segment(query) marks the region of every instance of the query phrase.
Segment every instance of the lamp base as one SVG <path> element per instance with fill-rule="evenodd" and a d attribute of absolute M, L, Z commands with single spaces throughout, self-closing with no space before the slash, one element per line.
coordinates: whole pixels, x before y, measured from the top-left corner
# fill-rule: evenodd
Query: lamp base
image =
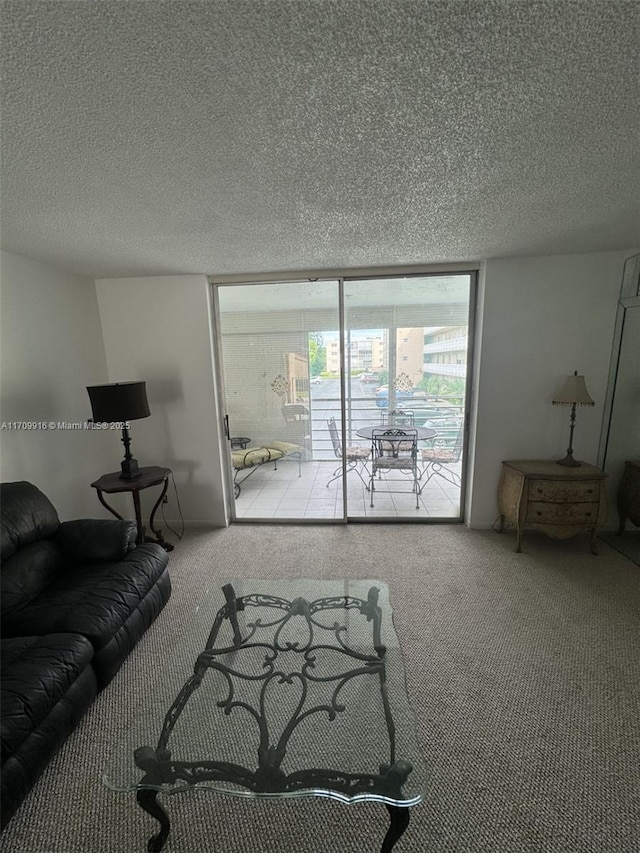
<path fill-rule="evenodd" d="M 120 478 L 125 479 L 134 479 L 142 475 L 142 471 L 139 469 L 138 462 L 134 457 L 129 459 L 124 459 L 121 463 L 121 471 Z"/>
<path fill-rule="evenodd" d="M 557 464 L 564 466 L 571 467 L 579 467 L 582 463 L 579 461 L 575 460 L 571 454 L 567 454 L 565 458 L 561 460 L 557 460 Z"/>

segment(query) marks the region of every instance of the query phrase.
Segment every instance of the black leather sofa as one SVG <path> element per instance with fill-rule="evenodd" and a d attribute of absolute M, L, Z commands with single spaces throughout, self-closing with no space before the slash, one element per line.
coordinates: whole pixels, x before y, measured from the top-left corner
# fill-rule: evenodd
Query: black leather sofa
<path fill-rule="evenodd" d="M 141 636 L 162 610 L 171 593 L 167 554 L 157 543 L 135 545 L 136 524 L 128 521 L 85 519 L 61 523 L 51 501 L 36 487 L 26 481 L 0 484 L 1 548 L 0 590 L 1 704 L 1 828 L 5 827 L 55 752 L 73 730 L 99 691 L 110 681 Z"/>

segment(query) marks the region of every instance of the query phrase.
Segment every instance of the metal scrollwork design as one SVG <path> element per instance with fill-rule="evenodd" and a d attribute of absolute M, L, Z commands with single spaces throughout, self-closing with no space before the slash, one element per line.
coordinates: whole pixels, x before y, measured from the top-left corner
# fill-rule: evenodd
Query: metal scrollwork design
<path fill-rule="evenodd" d="M 154 799 L 163 786 L 182 782 L 189 787 L 209 782 L 225 782 L 250 792 L 282 794 L 306 790 L 327 790 L 344 795 L 345 799 L 379 797 L 385 801 L 402 801 L 402 787 L 411 772 L 411 763 L 396 760 L 395 729 L 388 700 L 386 677 L 386 649 L 381 640 L 381 610 L 378 604 L 379 589 L 371 586 L 366 600 L 350 596 L 333 596 L 309 601 L 301 596 L 290 601 L 273 595 L 255 594 L 237 597 L 231 585 L 223 587 L 226 602 L 216 616 L 204 650 L 198 655 L 192 676 L 186 681 L 166 715 L 157 747 L 140 747 L 135 754 L 136 765 L 145 773 L 140 783 L 140 805 L 162 822 L 161 832 L 153 842 L 156 847 L 168 832 L 168 819 Z M 295 731 L 314 715 L 321 715 L 330 723 L 346 710 L 345 688 L 361 678 L 376 679 L 388 741 L 378 747 L 387 752 L 388 762 L 381 764 L 378 773 L 349 773 L 333 767 L 298 770 L 287 774 L 282 767 Z M 226 761 L 180 761 L 173 757 L 169 748 L 172 734 L 183 712 L 209 672 L 215 673 L 223 686 L 215 704 L 226 716 L 242 708 L 257 725 L 257 765 L 254 769 Z M 350 646 L 350 631 L 336 616 L 336 612 L 358 611 L 371 626 L 366 650 Z M 259 691 L 255 705 L 240 696 L 237 689 L 242 684 L 254 683 Z M 230 626 L 233 641 L 218 645 L 218 636 L 225 625 Z M 268 609 L 267 617 L 249 618 L 249 610 Z M 271 719 L 269 709 L 272 705 L 277 696 L 278 720 Z M 266 628 L 269 640 L 257 640 Z M 405 819 L 390 812 L 396 824 Z M 238 613 L 245 612 L 241 628 Z"/>

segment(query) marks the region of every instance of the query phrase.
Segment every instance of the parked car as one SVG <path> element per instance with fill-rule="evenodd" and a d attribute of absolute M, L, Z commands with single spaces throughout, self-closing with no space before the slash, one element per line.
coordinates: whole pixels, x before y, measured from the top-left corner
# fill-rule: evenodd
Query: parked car
<path fill-rule="evenodd" d="M 449 438 L 455 438 L 463 419 L 462 410 L 451 405 L 451 400 L 436 398 L 426 398 L 423 392 L 414 390 L 404 391 L 396 389 L 396 408 L 414 412 L 415 425 L 420 425 L 437 430 L 440 437 Z M 380 408 L 387 408 L 389 403 L 387 386 L 381 386 L 376 392 L 376 406 Z M 416 394 L 422 393 L 422 397 Z"/>
<path fill-rule="evenodd" d="M 425 414 L 429 417 L 460 417 L 460 409 L 452 406 L 451 401 L 445 399 L 423 398 L 414 398 L 411 404 L 411 408 L 419 415 Z"/>
<path fill-rule="evenodd" d="M 423 405 L 426 400 L 426 394 L 421 388 L 413 388 L 407 391 L 396 388 L 395 395 L 396 401 L 410 399 L 412 407 L 414 401 L 420 401 Z M 376 400 L 376 405 L 381 408 L 388 406 L 388 385 L 382 385 L 375 390 Z"/>
<path fill-rule="evenodd" d="M 422 426 L 434 429 L 436 430 L 440 439 L 453 440 L 455 439 L 462 423 L 462 417 L 459 413 L 457 416 L 435 416 L 427 419 L 422 423 L 416 417 L 416 423 L 421 423 Z"/>
<path fill-rule="evenodd" d="M 359 375 L 360 382 L 367 384 L 378 384 L 380 378 L 377 374 L 373 373 L 363 373 Z"/>
<path fill-rule="evenodd" d="M 424 406 L 411 404 L 415 415 L 415 422 L 437 431 L 439 441 L 454 442 L 456 438 L 463 421 L 463 414 L 462 410 L 451 406 L 450 400 L 428 400 Z M 424 422 L 420 419 L 426 416 Z"/>
<path fill-rule="evenodd" d="M 321 384 L 323 380 L 322 381 L 322 377 L 318 376 L 315 376 L 310 379 L 310 384 Z"/>
<path fill-rule="evenodd" d="M 375 394 L 376 396 L 376 406 L 380 408 L 384 408 L 388 407 L 389 401 L 389 394 L 387 386 L 382 386 L 376 390 Z M 395 394 L 396 402 L 403 401 L 414 398 L 414 391 L 405 391 L 400 389 L 396 389 Z"/>

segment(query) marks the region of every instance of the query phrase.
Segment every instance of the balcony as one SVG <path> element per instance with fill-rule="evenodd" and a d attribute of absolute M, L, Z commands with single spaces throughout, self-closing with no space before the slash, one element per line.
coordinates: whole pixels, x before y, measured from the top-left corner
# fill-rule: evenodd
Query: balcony
<path fill-rule="evenodd" d="M 319 520 L 344 518 L 342 476 L 327 485 L 341 461 L 335 456 L 326 421 L 333 416 L 340 426 L 340 399 L 336 392 L 339 380 L 325 380 L 323 384 L 312 387 L 309 420 L 300 424 L 300 443 L 307 450 L 302 465 L 302 476 L 298 478 L 298 465 L 290 460 L 282 460 L 276 468 L 268 464 L 255 471 L 243 486 L 235 505 L 237 519 L 292 519 Z M 354 471 L 347 473 L 346 489 L 347 513 L 350 518 L 401 520 L 419 518 L 425 520 L 457 519 L 461 517 L 461 489 L 439 477 L 433 477 L 423 489 L 418 508 L 407 477 L 407 492 L 384 494 L 384 482 L 376 489 L 374 509 L 370 507 L 370 493 Z M 381 415 L 388 410 L 378 407 L 370 389 L 355 381 L 346 406 L 347 444 L 368 447 L 370 442 L 357 436 L 357 430 L 366 426 L 381 426 Z M 437 430 L 439 443 L 454 443 L 463 415 L 462 408 L 449 403 L 440 416 L 426 397 L 401 401 L 404 409 L 413 409 L 416 424 L 430 426 Z M 461 462 L 452 467 L 461 476 Z M 431 442 L 423 442 L 424 448 L 431 446 Z"/>

